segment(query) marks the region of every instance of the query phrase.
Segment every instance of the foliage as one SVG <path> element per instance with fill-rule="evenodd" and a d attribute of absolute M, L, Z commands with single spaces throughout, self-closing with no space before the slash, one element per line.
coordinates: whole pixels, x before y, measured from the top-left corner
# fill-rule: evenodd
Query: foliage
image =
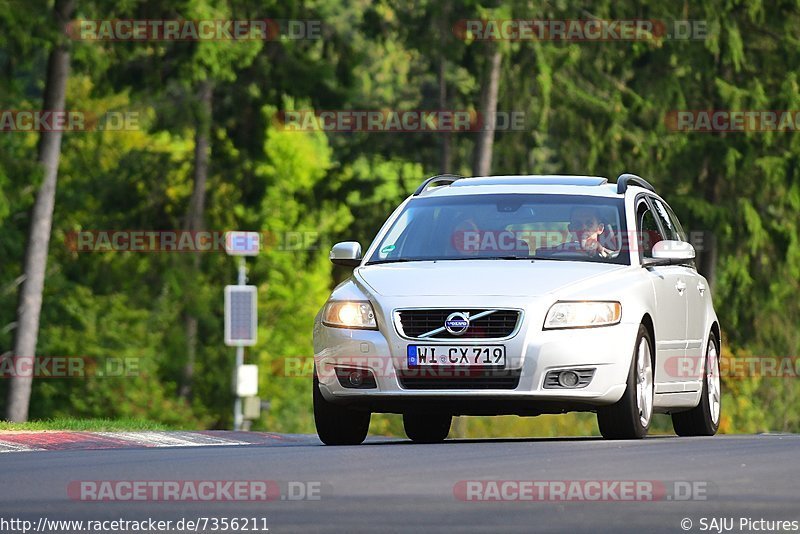
<path fill-rule="evenodd" d="M 786 132 L 690 133 L 670 131 L 665 116 L 680 109 L 799 109 L 796 29 L 800 16 L 797 4 L 715 0 L 678 4 L 659 2 L 553 2 L 456 0 L 411 2 L 199 0 L 153 1 L 109 3 L 78 2 L 80 18 L 257 18 L 322 20 L 323 38 L 311 40 L 170 42 L 73 42 L 67 108 L 94 111 L 135 111 L 140 117 L 139 131 L 65 133 L 39 341 L 40 354 L 133 357 L 141 364 L 137 377 L 35 381 L 32 416 L 147 419 L 171 426 L 218 429 L 231 426 L 233 350 L 222 345 L 222 287 L 235 280 L 235 262 L 220 252 L 203 254 L 197 275 L 188 257 L 179 254 L 74 252 L 67 247 L 70 231 L 122 229 L 166 230 L 183 228 L 193 181 L 197 83 L 213 83 L 212 143 L 205 224 L 211 230 L 245 229 L 266 232 L 274 240 L 249 266 L 250 282 L 259 287 L 259 344 L 248 352 L 248 361 L 260 364 L 261 396 L 272 404 L 253 428 L 295 432 L 312 431 L 309 379 L 283 376 L 283 359 L 310 357 L 312 320 L 334 284 L 349 274 L 326 261 L 329 244 L 348 237 L 368 244 L 390 211 L 425 177 L 441 170 L 444 135 L 432 133 L 292 132 L 280 128 L 279 113 L 295 109 L 440 109 L 438 68 L 442 61 L 447 109 L 478 110 L 490 43 L 458 40 L 452 28 L 459 19 L 470 18 L 700 20 L 708 26 L 706 39 L 621 42 L 499 42 L 503 55 L 499 110 L 525 112 L 525 129 L 496 133 L 493 173 L 598 174 L 613 177 L 628 170 L 648 177 L 669 200 L 688 229 L 713 233 L 719 246 L 714 296 L 723 331 L 723 354 L 729 358 L 797 355 L 800 347 L 800 193 L 800 136 Z M 17 293 L 30 211 L 41 172 L 36 164 L 36 133 L 0 133 L 0 355 L 12 347 Z M 49 22 L 49 2 L 10 2 L 0 10 L 0 109 L 39 108 L 51 35 L 32 30 Z M 800 431 L 796 379 L 726 378 L 722 432 Z M 596 434 L 591 416 L 471 419 L 457 425 L 459 435 L 515 435 Z M 192 399 L 177 397 L 187 353 L 182 313 L 188 309 L 198 316 L 199 346 Z M 453 171 L 469 173 L 476 133 L 451 134 Z M 374 418 L 372 431 L 398 434 L 402 428 L 396 415 Z M 655 430 L 668 431 L 669 424 L 658 418 Z"/>

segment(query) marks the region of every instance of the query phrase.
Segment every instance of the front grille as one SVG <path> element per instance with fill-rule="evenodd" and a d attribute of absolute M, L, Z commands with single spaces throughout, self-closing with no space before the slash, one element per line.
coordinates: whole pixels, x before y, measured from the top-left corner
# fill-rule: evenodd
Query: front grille
<path fill-rule="evenodd" d="M 595 372 L 595 368 L 583 368 L 581 369 L 564 369 L 549 371 L 545 377 L 544 388 L 549 389 L 565 389 L 565 387 L 559 384 L 558 377 L 559 373 L 563 371 L 573 371 L 578 375 L 579 381 L 573 388 L 582 388 L 587 386 L 591 381 Z"/>
<path fill-rule="evenodd" d="M 497 310 L 492 313 L 477 319 L 471 319 L 468 329 L 461 335 L 454 335 L 445 330 L 423 339 L 481 339 L 504 338 L 510 336 L 516 328 L 521 313 L 516 310 Z M 418 309 L 416 310 L 402 310 L 398 312 L 400 332 L 409 338 L 418 338 L 422 335 L 435 329 L 443 327 L 448 316 L 455 312 L 468 312 L 471 317 L 490 310 L 486 309 Z"/>
<path fill-rule="evenodd" d="M 432 368 L 430 369 L 408 370 L 398 371 L 398 378 L 400 385 L 403 389 L 419 390 L 434 389 L 514 389 L 518 386 L 522 370 L 484 370 L 468 369 Z"/>

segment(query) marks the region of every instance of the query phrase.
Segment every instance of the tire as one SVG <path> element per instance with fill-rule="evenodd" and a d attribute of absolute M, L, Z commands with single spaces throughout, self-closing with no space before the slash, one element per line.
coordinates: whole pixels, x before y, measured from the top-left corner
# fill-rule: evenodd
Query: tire
<path fill-rule="evenodd" d="M 362 443 L 367 435 L 370 423 L 371 413 L 367 411 L 360 411 L 326 401 L 319 389 L 319 382 L 315 371 L 313 381 L 313 397 L 314 419 L 317 433 L 321 441 L 327 445 L 357 445 Z"/>
<path fill-rule="evenodd" d="M 602 436 L 606 439 L 641 439 L 647 435 L 652 418 L 654 393 L 652 341 L 644 325 L 640 325 L 635 343 L 624 394 L 614 405 L 598 407 L 597 414 L 598 425 Z"/>
<path fill-rule="evenodd" d="M 719 367 L 719 344 L 715 334 L 711 331 L 706 348 L 702 393 L 699 405 L 690 410 L 672 414 L 673 428 L 678 436 L 712 436 L 718 431 L 721 412 L 721 399 L 722 395 Z"/>
<path fill-rule="evenodd" d="M 450 429 L 452 420 L 452 416 L 448 415 L 409 413 L 403 414 L 403 422 L 405 431 L 408 437 L 415 443 L 438 443 L 444 441 L 448 436 Z"/>

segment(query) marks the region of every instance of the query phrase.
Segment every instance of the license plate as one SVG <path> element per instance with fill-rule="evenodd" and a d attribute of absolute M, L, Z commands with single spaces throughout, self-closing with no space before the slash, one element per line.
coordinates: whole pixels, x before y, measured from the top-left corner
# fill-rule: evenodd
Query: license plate
<path fill-rule="evenodd" d="M 438 366 L 483 367 L 506 367 L 506 356 L 505 345 L 407 345 L 407 361 L 409 367 Z"/>

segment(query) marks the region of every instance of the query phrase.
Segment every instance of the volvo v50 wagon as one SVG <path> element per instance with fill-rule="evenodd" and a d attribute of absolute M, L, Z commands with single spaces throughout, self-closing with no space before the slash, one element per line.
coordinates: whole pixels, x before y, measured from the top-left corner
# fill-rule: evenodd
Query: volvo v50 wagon
<path fill-rule="evenodd" d="M 670 414 L 677 435 L 715 435 L 720 421 L 721 389 L 719 372 L 720 328 L 706 279 L 694 268 L 695 251 L 671 208 L 645 179 L 626 173 L 611 185 L 606 178 L 578 176 L 504 176 L 464 178 L 445 174 L 428 179 L 393 212 L 363 255 L 359 242 L 336 243 L 329 256 L 334 264 L 354 267 L 352 276 L 336 287 L 315 319 L 313 398 L 316 430 L 326 445 L 361 444 L 367 434 L 371 413 L 402 413 L 407 436 L 415 442 L 438 442 L 447 438 L 453 415 L 533 415 L 579 411 L 596 412 L 600 431 L 608 439 L 644 438 L 655 412 Z"/>

